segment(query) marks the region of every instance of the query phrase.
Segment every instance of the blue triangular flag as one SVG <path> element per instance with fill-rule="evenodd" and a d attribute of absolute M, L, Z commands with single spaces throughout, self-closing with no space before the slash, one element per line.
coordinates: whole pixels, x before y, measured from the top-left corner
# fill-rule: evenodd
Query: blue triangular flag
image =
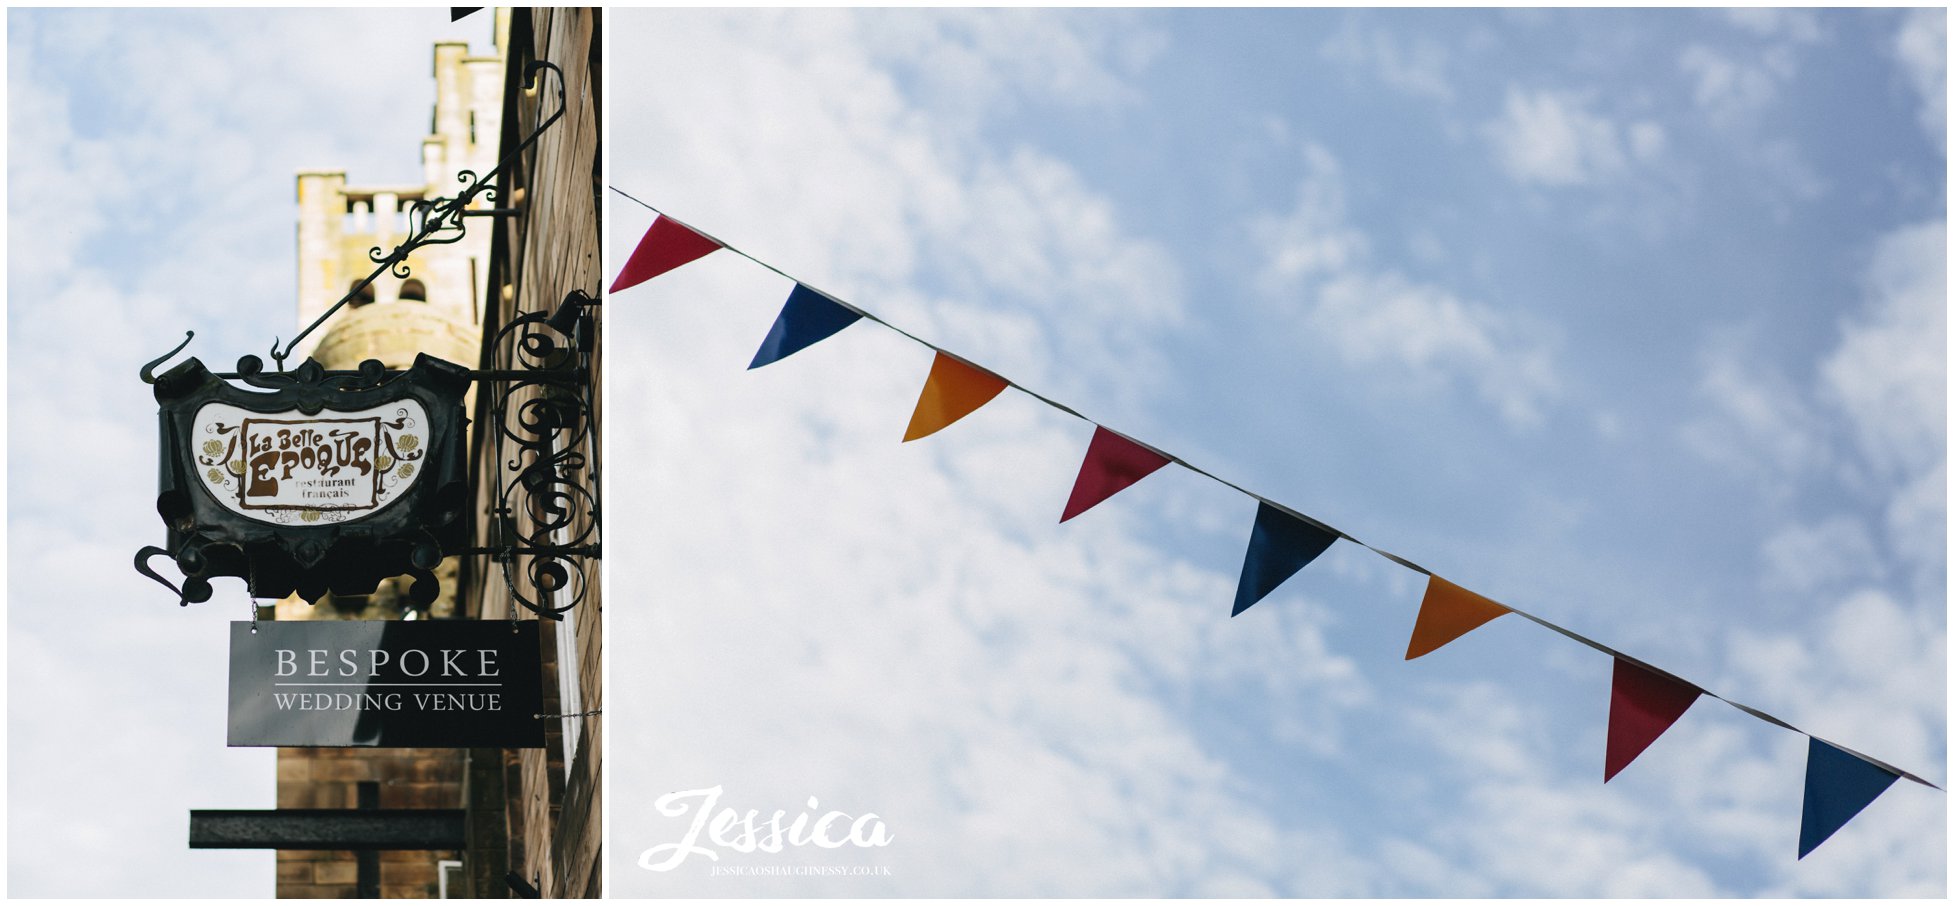
<path fill-rule="evenodd" d="M 804 285 L 797 284 L 776 319 L 768 335 L 749 366 L 749 370 L 777 361 L 831 336 L 858 320 L 861 314 Z"/>
<path fill-rule="evenodd" d="M 1897 774 L 1812 737 L 1809 749 L 1799 849 L 1800 859 L 1812 851 L 1878 797 L 1899 778 Z"/>
<path fill-rule="evenodd" d="M 1235 599 L 1233 615 L 1239 615 L 1317 557 L 1337 539 L 1336 535 L 1263 502 L 1259 506 Z"/>

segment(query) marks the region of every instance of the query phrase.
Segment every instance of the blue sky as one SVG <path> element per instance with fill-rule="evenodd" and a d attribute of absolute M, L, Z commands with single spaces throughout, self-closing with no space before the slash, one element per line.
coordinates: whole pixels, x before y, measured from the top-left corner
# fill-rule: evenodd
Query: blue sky
<path fill-rule="evenodd" d="M 1945 37 L 1940 11 L 1570 11 L 729 12 L 621 10 L 611 19 L 610 181 L 801 278 L 1129 433 L 1449 576 L 1845 744 L 1940 780 L 1945 766 Z M 1600 784 L 1609 661 L 1517 619 L 1496 621 L 1424 660 L 1400 660 L 1423 583 L 1382 559 L 1343 543 L 1239 619 L 1226 617 L 1254 504 L 1191 473 L 1166 469 L 1063 527 L 1054 524 L 1091 429 L 1013 392 L 925 441 L 898 445 L 929 351 L 868 323 L 753 374 L 742 371 L 791 284 L 724 252 L 621 295 L 612 305 L 610 512 L 611 576 L 612 889 L 622 894 L 1941 895 L 1945 880 L 1945 795 L 1903 782 L 1804 862 L 1794 860 L 1805 739 L 1703 700 L 1619 778 Z M 876 811 L 898 837 L 887 850 L 722 856 L 715 865 L 888 865 L 893 878 L 714 878 L 701 860 L 659 874 L 636 867 L 638 853 L 681 836 L 686 821 L 655 810 L 658 795 L 717 785 L 732 808 Z M 651 215 L 613 196 L 612 272 Z"/>
<path fill-rule="evenodd" d="M 226 623 L 250 615 L 241 582 L 219 582 L 212 602 L 179 610 L 170 594 L 129 568 L 135 550 L 164 538 L 155 510 L 155 403 L 136 370 L 196 330 L 190 354 L 221 370 L 295 332 L 295 173 L 302 168 L 344 168 L 354 183 L 414 182 L 433 101 L 432 42 L 441 39 L 489 42 L 486 18 L 450 25 L 446 8 L 405 11 L 307 11 L 9 10 L 8 20 L 8 660 L 8 893 L 18 896 L 271 896 L 274 882 L 272 852 L 187 850 L 187 811 L 197 808 L 270 809 L 275 793 L 272 749 L 225 749 Z"/>

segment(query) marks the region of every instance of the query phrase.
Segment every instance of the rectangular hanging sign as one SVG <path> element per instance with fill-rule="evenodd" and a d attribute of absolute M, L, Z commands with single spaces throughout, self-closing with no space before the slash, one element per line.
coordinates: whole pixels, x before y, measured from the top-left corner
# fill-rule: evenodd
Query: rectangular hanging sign
<path fill-rule="evenodd" d="M 541 655 L 536 621 L 439 620 L 435 621 L 284 621 L 231 623 L 228 746 L 415 747 L 542 747 L 544 725 Z"/>

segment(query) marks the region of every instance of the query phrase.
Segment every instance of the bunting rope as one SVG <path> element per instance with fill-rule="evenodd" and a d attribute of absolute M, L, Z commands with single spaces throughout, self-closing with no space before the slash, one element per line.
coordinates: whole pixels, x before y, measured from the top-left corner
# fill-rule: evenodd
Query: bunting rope
<path fill-rule="evenodd" d="M 981 407 L 1008 386 L 1050 407 L 1096 427 L 1062 523 L 1171 462 L 1259 502 L 1233 614 L 1239 615 L 1340 539 L 1357 545 L 1429 579 L 1405 659 L 1423 656 L 1498 616 L 1511 613 L 1615 659 L 1605 783 L 1676 721 L 1699 695 L 1708 695 L 1748 715 L 1810 738 L 1799 858 L 1803 858 L 1900 777 L 1943 792 L 1944 788 L 1914 773 L 1840 745 L 1539 616 L 1484 597 L 1453 584 L 1427 568 L 1193 464 L 1179 456 L 1105 427 L 1077 410 L 951 352 L 853 304 L 825 292 L 728 243 L 680 221 L 614 185 L 610 190 L 657 215 L 609 291 L 616 293 L 722 248 L 794 283 L 796 287 L 749 369 L 772 363 L 840 331 L 860 318 L 870 320 L 933 351 L 937 355 L 904 441 L 929 435 Z"/>

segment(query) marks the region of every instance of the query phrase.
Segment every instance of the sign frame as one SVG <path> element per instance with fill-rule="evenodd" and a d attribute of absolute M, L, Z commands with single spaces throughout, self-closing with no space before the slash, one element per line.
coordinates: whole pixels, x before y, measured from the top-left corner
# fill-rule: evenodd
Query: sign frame
<path fill-rule="evenodd" d="M 328 592 L 346 597 L 373 593 L 382 580 L 405 574 L 414 577 L 409 599 L 424 606 L 439 597 L 439 581 L 432 572 L 443 556 L 464 551 L 472 538 L 472 497 L 466 455 L 464 399 L 473 382 L 467 368 L 422 353 L 406 371 L 389 372 L 379 360 L 367 360 L 355 371 L 328 371 L 310 358 L 293 372 L 264 373 L 256 357 L 242 358 L 237 375 L 216 375 L 193 357 L 155 378 L 153 391 L 159 405 L 160 465 L 157 510 L 168 528 L 167 547 L 147 547 L 137 554 L 137 569 L 178 592 L 182 604 L 209 599 L 211 577 L 243 577 L 253 597 L 281 598 L 295 593 L 312 603 Z M 199 461 L 201 445 L 212 440 L 196 435 L 197 413 L 216 402 L 268 419 L 323 422 L 339 415 L 361 414 L 409 400 L 427 417 L 426 433 L 413 482 L 395 497 L 355 517 L 271 522 L 218 500 L 204 474 L 211 466 Z M 180 590 L 147 567 L 148 558 L 169 555 L 187 579 Z"/>

